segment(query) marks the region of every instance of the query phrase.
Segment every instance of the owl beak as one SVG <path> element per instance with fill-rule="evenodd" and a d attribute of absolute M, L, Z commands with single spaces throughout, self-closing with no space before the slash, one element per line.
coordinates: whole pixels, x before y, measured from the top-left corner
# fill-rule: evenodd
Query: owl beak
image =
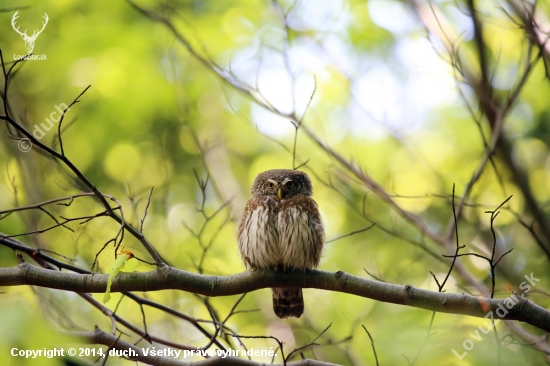
<path fill-rule="evenodd" d="M 282 199 L 283 193 L 282 189 L 280 186 L 277 191 L 277 196 L 280 198 L 278 199 Z"/>

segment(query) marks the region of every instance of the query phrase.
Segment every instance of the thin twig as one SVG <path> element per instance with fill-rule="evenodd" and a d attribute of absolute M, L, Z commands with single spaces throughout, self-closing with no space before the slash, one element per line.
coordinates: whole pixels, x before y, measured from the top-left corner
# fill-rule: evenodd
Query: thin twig
<path fill-rule="evenodd" d="M 139 231 L 142 235 L 143 233 L 143 225 L 145 221 L 150 203 L 151 201 L 152 194 L 154 189 L 154 187 L 151 187 L 148 198 L 146 206 L 144 211 L 143 218 L 141 219 Z"/>
<path fill-rule="evenodd" d="M 363 328 L 367 334 L 371 342 L 371 345 L 375 359 L 376 363 L 377 366 L 379 366 L 379 363 L 375 347 L 373 338 L 372 337 L 370 333 L 367 328 L 363 325 L 362 326 Z"/>

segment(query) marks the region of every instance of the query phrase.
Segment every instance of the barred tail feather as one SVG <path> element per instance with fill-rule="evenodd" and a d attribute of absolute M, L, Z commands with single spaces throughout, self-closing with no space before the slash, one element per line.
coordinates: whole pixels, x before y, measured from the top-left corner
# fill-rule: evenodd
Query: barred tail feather
<path fill-rule="evenodd" d="M 273 296 L 273 308 L 275 313 L 278 317 L 282 319 L 286 318 L 293 317 L 299 318 L 302 314 L 304 310 L 304 304 L 302 292 L 302 288 L 272 288 Z"/>

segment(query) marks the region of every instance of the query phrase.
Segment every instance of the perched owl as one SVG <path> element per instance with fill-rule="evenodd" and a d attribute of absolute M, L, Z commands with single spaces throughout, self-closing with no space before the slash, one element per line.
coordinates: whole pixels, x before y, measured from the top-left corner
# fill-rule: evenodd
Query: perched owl
<path fill-rule="evenodd" d="M 251 190 L 252 196 L 246 206 L 239 226 L 238 235 L 239 249 L 246 267 L 287 271 L 312 269 L 318 266 L 324 242 L 324 230 L 317 204 L 312 198 L 312 184 L 308 175 L 301 171 L 282 169 L 265 171 L 256 177 Z M 302 289 L 296 288 L 272 288 L 274 313 L 280 318 L 300 317 L 304 309 Z"/>

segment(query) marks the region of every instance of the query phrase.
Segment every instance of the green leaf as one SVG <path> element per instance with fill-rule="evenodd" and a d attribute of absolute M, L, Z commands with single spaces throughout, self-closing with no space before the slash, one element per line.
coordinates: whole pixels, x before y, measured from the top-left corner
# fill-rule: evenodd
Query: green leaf
<path fill-rule="evenodd" d="M 138 261 L 130 257 L 130 255 L 126 254 L 121 254 L 116 261 L 114 260 L 110 261 L 107 265 L 108 269 L 112 264 L 112 269 L 111 269 L 106 290 L 103 299 L 103 303 L 109 302 L 110 298 L 110 291 L 113 279 L 125 268 L 124 272 L 132 272 Z"/>

